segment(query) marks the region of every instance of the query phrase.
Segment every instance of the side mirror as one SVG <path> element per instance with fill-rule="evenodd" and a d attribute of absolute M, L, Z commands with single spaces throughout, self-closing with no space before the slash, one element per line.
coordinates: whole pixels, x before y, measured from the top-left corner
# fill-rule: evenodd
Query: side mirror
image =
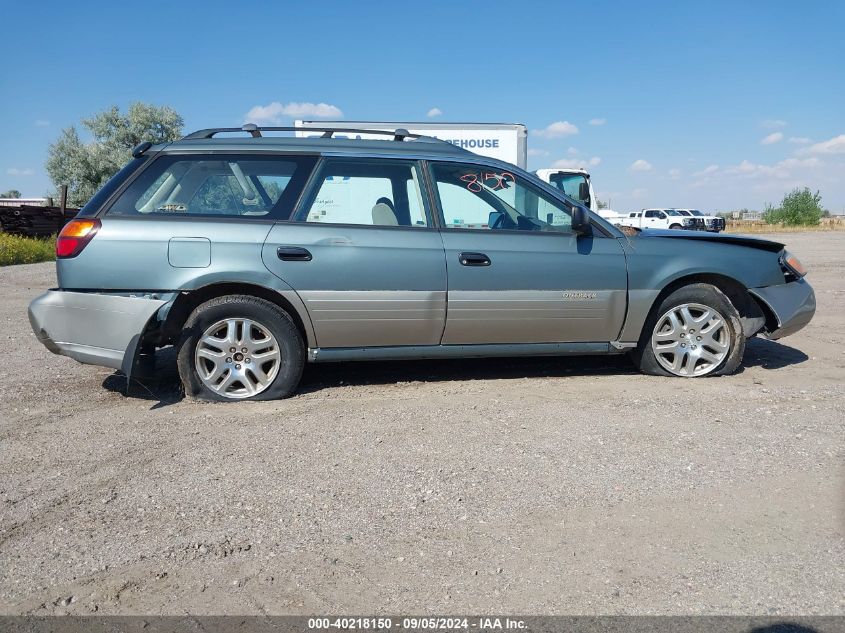
<path fill-rule="evenodd" d="M 572 211 L 572 220 L 571 224 L 573 232 L 579 234 L 591 234 L 591 225 L 588 211 L 583 207 L 579 206 L 575 206 Z"/>
<path fill-rule="evenodd" d="M 581 182 L 579 185 L 579 200 L 587 206 L 590 206 L 590 197 L 589 184 L 586 182 Z"/>

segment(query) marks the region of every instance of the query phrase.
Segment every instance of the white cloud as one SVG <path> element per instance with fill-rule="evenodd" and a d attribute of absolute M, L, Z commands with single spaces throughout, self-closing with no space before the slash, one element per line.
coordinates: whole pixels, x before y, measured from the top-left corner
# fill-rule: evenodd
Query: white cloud
<path fill-rule="evenodd" d="M 675 180 L 681 177 L 681 170 L 677 168 L 673 168 L 668 171 L 668 174 L 670 178 L 671 179 Z"/>
<path fill-rule="evenodd" d="M 712 164 L 700 171 L 693 173 L 693 177 L 700 177 L 715 173 L 719 170 L 719 165 Z"/>
<path fill-rule="evenodd" d="M 24 169 L 16 168 L 10 168 L 6 170 L 7 175 L 16 176 L 29 176 L 34 175 L 35 171 L 31 168 L 22 168 Z"/>
<path fill-rule="evenodd" d="M 244 118 L 244 123 L 268 124 L 266 123 L 278 124 L 282 122 L 282 117 L 299 118 L 305 117 L 326 118 L 338 118 L 343 117 L 342 111 L 336 106 L 324 103 L 294 102 L 283 104 L 279 102 L 273 102 L 265 106 L 258 105 L 251 108 Z"/>
<path fill-rule="evenodd" d="M 652 168 L 652 164 L 647 161 L 643 159 L 638 159 L 632 163 L 629 169 L 634 172 L 639 172 L 650 171 Z"/>
<path fill-rule="evenodd" d="M 811 139 L 807 137 L 790 137 L 788 140 L 789 143 L 796 144 L 807 144 L 811 143 Z"/>
<path fill-rule="evenodd" d="M 596 126 L 600 126 L 606 124 L 607 120 L 604 118 L 594 118 L 589 121 L 589 125 Z"/>
<path fill-rule="evenodd" d="M 549 152 L 545 150 L 533 148 L 529 148 L 527 152 L 528 156 L 545 156 L 549 155 Z"/>
<path fill-rule="evenodd" d="M 38 119 L 34 121 L 34 125 L 38 127 L 46 127 L 50 125 L 52 123 L 48 120 L 42 119 Z"/>
<path fill-rule="evenodd" d="M 841 134 L 826 141 L 820 142 L 802 150 L 801 153 L 824 154 L 845 154 L 845 134 Z"/>
<path fill-rule="evenodd" d="M 555 138 L 578 134 L 579 131 L 577 126 L 566 121 L 558 121 L 552 123 L 545 128 L 531 131 L 534 135 L 547 138 Z"/>
<path fill-rule="evenodd" d="M 760 144 L 763 145 L 768 145 L 780 142 L 784 137 L 783 133 L 779 132 L 774 132 L 761 139 Z"/>
<path fill-rule="evenodd" d="M 443 114 L 442 110 L 436 107 L 432 107 L 427 113 L 427 117 L 435 117 L 439 116 Z"/>
<path fill-rule="evenodd" d="M 567 154 L 571 156 L 574 156 L 578 154 L 578 150 L 574 147 L 570 146 L 567 150 Z"/>
<path fill-rule="evenodd" d="M 588 160 L 575 158 L 571 159 L 561 159 L 554 162 L 553 167 L 573 169 L 578 169 L 598 166 L 602 161 L 601 157 L 595 156 Z"/>
<path fill-rule="evenodd" d="M 641 198 L 647 195 L 648 191 L 647 189 L 641 188 L 637 188 L 631 191 L 631 197 L 636 198 Z"/>
<path fill-rule="evenodd" d="M 762 121 L 760 125 L 765 128 L 782 128 L 787 126 L 787 121 L 778 119 L 768 119 Z"/>
<path fill-rule="evenodd" d="M 692 175 L 699 179 L 692 185 L 695 187 L 708 186 L 717 182 L 722 183 L 732 179 L 749 179 L 776 182 L 774 181 L 783 181 L 795 177 L 795 172 L 803 170 L 816 170 L 824 165 L 817 157 L 789 158 L 770 165 L 754 163 L 745 159 L 738 164 L 722 168 L 716 165 L 712 165 Z"/>
<path fill-rule="evenodd" d="M 583 158 L 563 158 L 555 161 L 552 167 L 559 167 L 563 169 L 582 169 L 586 167 L 594 167 L 601 164 L 601 158 L 594 156 L 591 159 L 587 160 Z"/>

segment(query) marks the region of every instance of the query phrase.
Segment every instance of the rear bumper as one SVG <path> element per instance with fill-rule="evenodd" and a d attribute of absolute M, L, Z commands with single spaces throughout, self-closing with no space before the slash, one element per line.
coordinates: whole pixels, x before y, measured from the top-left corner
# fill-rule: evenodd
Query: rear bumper
<path fill-rule="evenodd" d="M 750 289 L 751 293 L 768 307 L 777 320 L 777 326 L 774 330 L 764 333 L 765 338 L 778 339 L 793 334 L 808 324 L 814 315 L 816 307 L 816 302 L 813 288 L 803 279 L 781 285 Z"/>
<path fill-rule="evenodd" d="M 82 363 L 104 366 L 128 372 L 138 343 L 150 319 L 171 297 L 152 294 L 132 296 L 127 294 L 107 294 L 51 290 L 36 298 L 30 305 L 28 311 L 30 323 L 39 341 L 53 353 L 70 357 Z"/>

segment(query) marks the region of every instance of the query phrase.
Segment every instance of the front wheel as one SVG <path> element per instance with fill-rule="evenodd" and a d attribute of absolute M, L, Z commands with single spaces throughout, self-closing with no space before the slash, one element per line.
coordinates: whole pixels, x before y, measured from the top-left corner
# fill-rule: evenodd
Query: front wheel
<path fill-rule="evenodd" d="M 305 348 L 301 335 L 288 314 L 271 302 L 255 297 L 243 295 L 229 295 L 207 301 L 195 309 L 186 322 L 177 352 L 177 365 L 186 394 L 202 399 L 222 401 L 241 400 L 266 400 L 287 397 L 295 390 L 301 377 L 305 361 Z"/>
<path fill-rule="evenodd" d="M 682 225 L 676 223 L 669 226 L 669 229 L 674 230 L 678 230 L 682 229 Z"/>
<path fill-rule="evenodd" d="M 743 357 L 745 346 L 745 339 L 738 312 L 726 295 L 714 286 L 707 284 L 693 284 L 674 291 L 655 308 L 646 323 L 633 357 L 640 370 L 647 374 L 686 377 L 712 376 L 730 374 L 736 371 Z"/>

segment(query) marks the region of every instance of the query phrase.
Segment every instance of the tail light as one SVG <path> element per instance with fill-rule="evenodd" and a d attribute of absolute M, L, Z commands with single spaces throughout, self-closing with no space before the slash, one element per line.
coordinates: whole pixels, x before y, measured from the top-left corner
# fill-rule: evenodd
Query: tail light
<path fill-rule="evenodd" d="M 100 219 L 74 219 L 64 226 L 57 239 L 56 246 L 56 254 L 57 258 L 71 258 L 77 256 L 91 240 L 97 232 L 101 225 Z"/>

